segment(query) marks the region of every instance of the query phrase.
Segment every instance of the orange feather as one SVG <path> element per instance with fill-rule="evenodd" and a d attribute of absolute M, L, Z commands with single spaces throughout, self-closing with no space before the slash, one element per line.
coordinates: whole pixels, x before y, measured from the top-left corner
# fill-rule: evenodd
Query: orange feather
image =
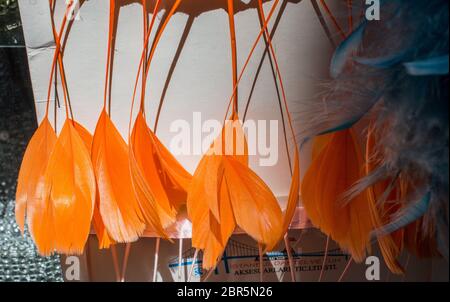
<path fill-rule="evenodd" d="M 332 137 L 332 134 L 325 134 L 327 135 L 322 135 L 315 137 L 313 141 L 312 154 L 312 158 L 314 159 L 318 157 L 321 152 L 329 143 Z"/>
<path fill-rule="evenodd" d="M 45 184 L 45 173 L 51 153 L 55 145 L 57 138 L 54 130 L 47 117 L 42 122 L 31 139 L 25 152 L 19 172 L 16 195 L 16 205 L 15 209 L 16 221 L 22 233 L 24 232 L 25 216 L 27 219 L 30 233 L 34 240 L 39 251 L 43 255 L 48 255 L 52 253 L 51 244 L 53 229 L 51 208 L 46 197 L 48 188 Z"/>
<path fill-rule="evenodd" d="M 186 204 L 188 190 L 192 179 L 192 175 L 188 173 L 185 169 L 175 158 L 166 147 L 162 144 L 154 133 L 150 131 L 151 136 L 154 144 L 157 169 L 160 173 L 161 181 L 166 191 L 170 202 L 174 208 L 178 211 L 180 207 Z"/>
<path fill-rule="evenodd" d="M 149 128 L 141 111 L 137 117 L 130 139 L 130 168 L 132 172 L 132 179 L 142 211 L 148 225 L 162 237 L 167 238 L 164 229 L 173 224 L 176 220 L 177 212 L 182 205 L 186 203 L 187 195 L 187 190 L 190 185 L 191 175 L 183 168 L 158 139 Z"/>
<path fill-rule="evenodd" d="M 57 252 L 68 254 L 82 254 L 83 252 L 85 243 L 89 234 L 95 199 L 95 178 L 88 150 L 75 128 L 72 120 L 67 119 L 65 123 L 51 155 L 49 161 L 46 172 L 46 184 L 48 187 L 48 197 L 50 201 L 53 212 L 54 230 L 54 246 Z"/>
<path fill-rule="evenodd" d="M 224 158 L 225 172 L 225 178 L 229 189 L 231 202 L 236 222 L 241 228 L 259 243 L 270 246 L 274 245 L 279 239 L 283 224 L 282 213 L 276 198 L 266 184 L 251 169 L 239 162 L 231 158 Z"/>
<path fill-rule="evenodd" d="M 101 216 L 109 236 L 116 242 L 131 242 L 136 241 L 143 232 L 145 228 L 141 211 L 134 192 L 129 167 L 129 157 L 127 145 L 113 124 L 105 110 L 103 110 L 101 114 L 95 131 L 92 148 L 92 160 L 97 181 L 98 189 L 98 202 Z"/>
<path fill-rule="evenodd" d="M 98 189 L 96 185 L 96 198 L 93 215 L 93 224 L 95 231 L 97 237 L 99 242 L 99 249 L 106 249 L 110 247 L 114 242 L 109 236 L 106 230 L 100 213 L 98 193 Z M 91 152 L 93 137 L 82 125 L 74 121 L 74 127 L 80 136 L 89 152 Z"/>
<path fill-rule="evenodd" d="M 142 113 L 139 113 L 136 119 L 135 125 L 131 136 L 130 147 L 130 153 L 132 153 L 135 160 L 131 162 L 132 165 L 137 164 L 132 170 L 137 169 L 141 172 L 145 179 L 145 183 L 150 191 L 155 202 L 156 214 L 157 214 L 163 228 L 166 228 L 173 224 L 176 220 L 176 210 L 169 200 L 165 189 L 161 181 L 156 161 L 156 152 L 153 138 Z M 154 210 L 150 207 L 144 205 L 152 201 L 140 200 L 141 207 L 145 218 L 155 214 Z"/>
<path fill-rule="evenodd" d="M 356 261 L 361 261 L 365 258 L 366 252 L 370 247 L 370 234 L 374 227 L 373 223 L 366 218 L 370 217 L 370 207 L 366 194 L 361 194 L 346 203 L 340 199 L 362 175 L 363 159 L 352 130 L 345 130 L 340 132 L 334 133 L 328 145 L 324 148 L 313 162 L 303 182 L 302 189 L 303 203 L 311 221 L 325 233 L 331 236 L 344 249 L 349 251 Z"/>
<path fill-rule="evenodd" d="M 248 148 L 243 130 L 237 114 L 233 114 L 232 119 L 227 121 L 220 136 L 215 140 L 207 154 L 203 157 L 194 174 L 191 187 L 188 193 L 188 213 L 193 225 L 193 246 L 204 251 L 204 257 L 203 262 L 204 268 L 214 268 L 223 252 L 229 239 L 237 224 L 260 244 L 272 246 L 279 240 L 283 225 L 282 212 L 274 195 L 263 181 L 248 166 Z"/>

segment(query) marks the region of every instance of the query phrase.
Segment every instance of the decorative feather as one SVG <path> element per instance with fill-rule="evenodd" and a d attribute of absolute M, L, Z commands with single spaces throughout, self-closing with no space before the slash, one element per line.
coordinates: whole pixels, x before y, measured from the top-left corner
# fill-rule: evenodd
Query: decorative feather
<path fill-rule="evenodd" d="M 54 226 L 54 247 L 57 252 L 68 254 L 82 254 L 83 252 L 85 243 L 89 234 L 95 199 L 95 178 L 88 150 L 75 128 L 72 120 L 67 119 L 59 136 L 49 160 L 45 175 L 48 188 L 48 196 L 52 210 Z"/>
<path fill-rule="evenodd" d="M 375 231 L 375 235 L 384 235 L 392 233 L 412 223 L 422 217 L 426 213 L 429 208 L 431 197 L 431 192 L 427 192 L 424 197 L 415 203 L 410 204 L 409 206 L 399 211 L 394 218 L 389 224 L 384 226 L 380 229 Z"/>
<path fill-rule="evenodd" d="M 161 179 L 163 185 L 170 201 L 173 206 L 177 211 L 186 204 L 188 190 L 193 176 L 180 164 L 172 154 L 164 145 L 152 131 L 150 131 L 150 135 L 153 141 L 155 149 L 156 162 Z"/>
<path fill-rule="evenodd" d="M 265 245 L 272 246 L 279 241 L 283 223 L 281 210 L 275 197 L 267 186 L 248 166 L 248 151 L 243 130 L 237 114 L 233 114 L 232 119 L 227 121 L 222 133 L 214 142 L 207 154 L 203 157 L 194 174 L 191 187 L 188 193 L 188 213 L 193 225 L 193 246 L 199 249 L 204 249 L 204 268 L 214 268 L 224 249 L 229 238 L 237 225 L 258 242 Z M 214 207 L 216 213 L 212 212 Z"/>
<path fill-rule="evenodd" d="M 143 217 L 133 189 L 129 167 L 129 158 L 127 145 L 113 124 L 105 110 L 101 113 L 95 132 L 92 148 L 92 160 L 94 167 L 98 188 L 98 202 L 101 215 L 106 228 L 111 238 L 118 242 L 129 242 L 136 241 L 143 232 L 145 228 Z"/>
<path fill-rule="evenodd" d="M 374 114 L 373 127 L 380 132 L 375 151 L 382 155 L 379 164 L 367 175 L 355 181 L 356 185 L 345 194 L 346 198 L 357 196 L 375 185 L 391 180 L 384 193 L 378 194 L 377 209 L 382 212 L 389 204 L 396 209 L 389 219 L 381 215 L 383 223 L 388 223 L 388 231 L 404 228 L 391 235 L 397 236 L 408 228 L 405 224 L 420 220 L 422 240 L 436 242 L 441 255 L 448 257 L 448 227 L 449 217 L 448 194 L 448 32 L 448 0 L 417 1 L 397 0 L 393 1 L 383 1 L 381 6 L 383 18 L 377 22 L 365 22 L 363 33 L 354 32 L 350 48 L 346 39 L 336 52 L 331 69 L 336 78 L 327 84 L 323 93 L 323 102 L 305 102 L 301 117 L 306 129 L 299 134 L 303 142 L 321 133 L 330 133 L 353 125 L 369 114 Z M 408 194 L 401 193 L 398 200 L 386 200 L 402 183 L 409 184 Z M 352 57 L 357 63 L 345 68 Z"/>
<path fill-rule="evenodd" d="M 394 66 L 401 62 L 404 58 L 411 50 L 408 49 L 399 53 L 397 53 L 383 57 L 368 58 L 364 57 L 353 57 L 353 60 L 358 63 L 364 65 L 375 68 L 389 68 Z"/>
<path fill-rule="evenodd" d="M 232 158 L 224 157 L 224 169 L 225 179 L 230 195 L 233 211 L 237 225 L 258 242 L 265 245 L 271 246 L 277 243 L 283 226 L 283 222 L 281 210 L 275 197 L 267 185 L 251 170 L 247 166 Z"/>
<path fill-rule="evenodd" d="M 416 60 L 418 61 L 404 63 L 407 73 L 413 76 L 448 75 L 449 71 L 449 56 L 447 53 L 446 55 L 430 58 L 423 60 Z"/>
<path fill-rule="evenodd" d="M 50 156 L 57 139 L 55 132 L 50 123 L 47 117 L 45 117 L 31 139 L 28 145 L 23 158 L 19 173 L 16 195 L 16 206 L 15 211 L 17 223 L 23 235 L 24 229 L 25 217 L 26 217 L 30 233 L 40 253 L 44 255 L 52 254 L 51 243 L 53 231 L 51 206 L 48 203 L 48 192 L 45 191 L 49 189 L 45 184 L 45 173 Z"/>
<path fill-rule="evenodd" d="M 313 162 L 304 179 L 302 186 L 303 203 L 311 221 L 325 233 L 338 242 L 341 247 L 349 251 L 356 261 L 362 261 L 367 251 L 370 247 L 370 233 L 374 227 L 369 218 L 370 212 L 368 201 L 365 194 L 358 195 L 346 204 L 342 203 L 342 196 L 361 176 L 361 168 L 363 164 L 363 159 L 351 129 L 334 133 L 328 144 Z"/>
<path fill-rule="evenodd" d="M 152 197 L 150 200 L 154 200 L 154 206 L 149 206 L 147 201 L 140 201 L 142 211 L 146 220 L 153 221 L 160 221 L 162 228 L 166 228 L 175 222 L 177 213 L 175 208 L 170 202 L 165 189 L 161 181 L 156 161 L 156 149 L 150 130 L 147 125 L 144 117 L 142 113 L 139 113 L 136 119 L 135 125 L 131 136 L 130 147 L 130 151 L 134 160 L 130 162 L 132 171 L 139 170 L 144 178 L 147 191 L 151 192 Z M 132 173 L 133 181 L 136 182 L 136 173 Z M 157 214 L 158 218 L 150 218 L 150 216 Z"/>
<path fill-rule="evenodd" d="M 156 2 L 152 19 L 144 40 L 144 50 L 142 54 L 132 100 L 132 107 L 134 107 L 137 86 L 141 69 L 143 73 L 140 110 L 138 114 L 129 141 L 130 159 L 129 163 L 133 182 L 140 206 L 147 224 L 163 238 L 167 238 L 164 229 L 175 223 L 178 210 L 186 203 L 188 186 L 190 186 L 191 176 L 165 147 L 148 126 L 145 117 L 145 92 L 146 82 L 153 57 L 157 46 L 167 25 L 181 3 L 181 0 L 177 0 L 172 7 L 156 35 L 148 59 L 147 54 L 149 38 L 156 18 L 157 9 L 161 1 Z"/>
<path fill-rule="evenodd" d="M 96 197 L 93 215 L 93 224 L 96 235 L 98 239 L 100 249 L 108 249 L 114 242 L 109 236 L 106 230 L 100 213 L 99 202 L 98 188 L 96 184 Z M 74 127 L 80 136 L 86 147 L 89 152 L 91 152 L 93 140 L 93 136 L 80 124 L 74 121 Z"/>
<path fill-rule="evenodd" d="M 343 42 L 339 45 L 335 51 L 331 61 L 330 68 L 330 73 L 333 78 L 338 77 L 344 69 L 347 63 L 350 56 L 357 50 L 361 43 L 364 36 L 364 32 L 367 24 L 367 22 L 362 22 L 349 36 L 345 38 Z"/>

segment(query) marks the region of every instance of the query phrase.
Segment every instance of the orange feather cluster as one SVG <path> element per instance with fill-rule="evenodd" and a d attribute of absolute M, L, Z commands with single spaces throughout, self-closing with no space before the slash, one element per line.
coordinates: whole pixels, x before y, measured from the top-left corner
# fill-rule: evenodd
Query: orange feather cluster
<path fill-rule="evenodd" d="M 238 226 L 259 243 L 266 246 L 274 246 L 279 239 L 282 228 L 282 212 L 275 197 L 264 181 L 255 174 L 248 166 L 248 153 L 245 135 L 236 113 L 227 122 L 220 135 L 213 143 L 208 153 L 203 158 L 194 174 L 187 201 L 188 213 L 193 225 L 193 232 L 192 245 L 198 249 L 204 250 L 203 267 L 207 269 L 214 268 L 236 226 Z"/>

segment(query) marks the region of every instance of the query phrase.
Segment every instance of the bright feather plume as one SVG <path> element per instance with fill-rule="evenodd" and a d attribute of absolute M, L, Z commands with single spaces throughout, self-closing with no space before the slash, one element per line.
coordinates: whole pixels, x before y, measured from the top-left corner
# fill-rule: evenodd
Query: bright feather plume
<path fill-rule="evenodd" d="M 110 247 L 114 242 L 109 236 L 106 230 L 100 213 L 98 189 L 96 185 L 96 195 L 94 211 L 93 216 L 93 226 L 99 242 L 99 249 L 106 249 Z M 80 124 L 74 121 L 74 127 L 80 136 L 84 143 L 88 151 L 91 152 L 92 145 L 93 141 L 93 136 Z"/>
<path fill-rule="evenodd" d="M 149 128 L 145 120 L 144 115 L 140 112 L 137 117 L 130 140 L 130 165 L 132 173 L 132 180 L 137 192 L 137 197 L 147 223 L 156 231 L 160 233 L 161 237 L 167 237 L 162 230 L 168 227 L 176 221 L 177 212 L 182 204 L 186 202 L 187 194 L 187 190 L 190 184 L 191 175 L 184 169 L 163 145 Z"/>
<path fill-rule="evenodd" d="M 46 172 L 46 184 L 48 187 L 48 197 L 53 211 L 54 233 L 54 247 L 57 252 L 67 254 L 82 254 L 89 232 L 94 208 L 95 196 L 95 177 L 89 153 L 83 141 L 75 128 L 72 120 L 67 119 L 59 136 L 49 160 Z"/>
<path fill-rule="evenodd" d="M 330 141 L 314 160 L 305 177 L 302 186 L 303 204 L 312 222 L 333 239 L 338 242 L 341 247 L 350 252 L 356 261 L 362 261 L 366 255 L 366 251 L 370 246 L 370 234 L 374 227 L 370 218 L 370 208 L 366 194 L 360 194 L 347 202 L 342 199 L 343 195 L 360 179 L 364 162 L 352 130 L 348 129 L 333 134 Z"/>
<path fill-rule="evenodd" d="M 229 239 L 237 225 L 262 245 L 272 246 L 279 240 L 283 222 L 281 210 L 275 197 L 263 180 L 256 175 L 248 166 L 248 148 L 243 130 L 237 114 L 233 114 L 232 118 L 226 122 L 221 135 L 216 139 L 208 152 L 203 158 L 194 174 L 191 187 L 188 196 L 188 213 L 193 225 L 193 246 L 204 251 L 203 265 L 207 270 L 215 267 L 224 250 Z"/>
<path fill-rule="evenodd" d="M 102 219 L 107 231 L 111 238 L 118 242 L 131 242 L 136 241 L 143 232 L 145 228 L 143 221 L 143 217 L 134 193 L 129 167 L 128 152 L 128 147 L 122 137 L 113 124 L 105 110 L 101 113 L 95 132 L 92 148 L 92 160 L 97 181 L 98 189 L 98 199 L 99 208 Z"/>
<path fill-rule="evenodd" d="M 25 217 L 26 217 L 30 233 L 40 253 L 44 255 L 51 255 L 51 244 L 53 229 L 51 208 L 48 202 L 46 190 L 49 188 L 45 184 L 45 178 L 44 174 L 52 151 L 55 145 L 57 138 L 54 130 L 47 117 L 42 122 L 31 139 L 25 152 L 19 173 L 16 195 L 16 206 L 15 211 L 16 217 L 16 221 L 22 233 L 24 232 Z"/>

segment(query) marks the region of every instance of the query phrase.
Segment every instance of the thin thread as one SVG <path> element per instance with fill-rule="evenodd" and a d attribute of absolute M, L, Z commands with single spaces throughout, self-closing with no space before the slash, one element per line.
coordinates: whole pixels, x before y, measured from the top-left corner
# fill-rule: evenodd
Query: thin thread
<path fill-rule="evenodd" d="M 338 281 L 338 282 L 342 282 L 350 267 L 353 262 L 353 258 L 351 257 L 348 262 L 343 272 Z"/>
<path fill-rule="evenodd" d="M 340 25 L 339 24 L 336 18 L 331 11 L 327 4 L 325 0 L 320 0 L 323 7 L 325 11 L 331 20 L 336 29 L 343 39 L 347 38 L 346 37 L 346 35 L 344 31 Z"/>

